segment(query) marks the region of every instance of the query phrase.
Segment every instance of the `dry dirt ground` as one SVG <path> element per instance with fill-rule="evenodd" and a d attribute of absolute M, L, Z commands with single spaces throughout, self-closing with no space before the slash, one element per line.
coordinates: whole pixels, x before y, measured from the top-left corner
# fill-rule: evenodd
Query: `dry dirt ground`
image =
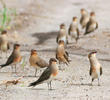
<path fill-rule="evenodd" d="M 42 99 L 49 100 L 110 100 L 110 44 L 110 19 L 109 21 L 110 15 L 109 7 L 110 5 L 110 0 L 4 0 L 9 8 L 15 8 L 17 12 L 17 18 L 13 23 L 17 23 L 13 30 L 9 31 L 10 36 L 12 36 L 12 42 L 16 42 L 21 44 L 21 52 L 25 61 L 25 67 L 18 65 L 17 70 L 17 74 L 11 72 L 11 67 L 9 66 L 0 70 L 0 100 L 44 100 Z M 73 40 L 73 43 L 68 45 L 67 50 L 69 53 L 72 61 L 68 67 L 62 66 L 65 70 L 60 70 L 56 80 L 55 79 L 52 83 L 53 90 L 49 91 L 45 83 L 35 87 L 36 88 L 29 88 L 27 87 L 30 82 L 32 82 L 38 78 L 41 73 L 36 74 L 38 77 L 32 77 L 34 73 L 34 69 L 29 66 L 28 58 L 29 58 L 31 48 L 32 49 L 36 49 L 39 55 L 47 61 L 52 57 L 55 57 L 55 50 L 57 45 L 56 42 L 56 37 L 61 23 L 65 23 L 68 29 L 69 25 L 73 16 L 78 16 L 80 19 L 80 9 L 83 8 L 88 9 L 88 11 L 95 11 L 97 20 L 99 24 L 99 28 L 95 32 L 90 35 L 84 37 L 81 35 L 81 38 L 78 43 L 76 48 Z M 89 75 L 89 62 L 87 56 L 89 52 L 94 49 L 98 51 L 97 56 L 103 68 L 103 74 L 101 77 L 101 86 L 97 86 L 97 80 L 94 81 L 94 86 L 90 86 L 91 78 Z M 20 78 L 20 77 L 24 76 L 20 81 L 20 83 L 16 85 L 9 85 L 6 89 L 6 86 L 2 84 L 7 80 L 11 80 Z M 0 64 L 5 63 L 6 58 L 4 53 L 0 59 Z M 84 30 L 79 29 L 83 35 Z M 12 50 L 12 47 L 8 54 L 9 56 Z"/>

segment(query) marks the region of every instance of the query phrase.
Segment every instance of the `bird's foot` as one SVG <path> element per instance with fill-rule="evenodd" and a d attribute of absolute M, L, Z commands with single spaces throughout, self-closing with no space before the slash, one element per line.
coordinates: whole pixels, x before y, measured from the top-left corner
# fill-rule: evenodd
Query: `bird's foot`
<path fill-rule="evenodd" d="M 93 86 L 92 82 L 90 85 L 91 86 Z"/>
<path fill-rule="evenodd" d="M 99 83 L 98 86 L 101 86 Z"/>

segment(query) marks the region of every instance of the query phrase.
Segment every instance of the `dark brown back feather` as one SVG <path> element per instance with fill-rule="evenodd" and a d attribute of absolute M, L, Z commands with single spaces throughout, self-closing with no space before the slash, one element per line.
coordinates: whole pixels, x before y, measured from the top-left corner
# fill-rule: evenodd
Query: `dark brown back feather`
<path fill-rule="evenodd" d="M 51 73 L 50 68 L 47 68 L 42 74 L 37 81 L 36 81 L 32 83 L 30 83 L 29 87 L 32 86 L 34 86 L 40 84 L 44 81 L 49 79 L 51 75 Z"/>

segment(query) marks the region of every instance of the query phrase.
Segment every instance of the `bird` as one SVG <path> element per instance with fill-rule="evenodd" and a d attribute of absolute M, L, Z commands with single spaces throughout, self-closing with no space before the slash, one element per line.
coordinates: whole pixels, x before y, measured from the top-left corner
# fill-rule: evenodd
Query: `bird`
<path fill-rule="evenodd" d="M 65 24 L 61 24 L 60 26 L 60 30 L 56 39 L 57 44 L 60 40 L 63 40 L 65 44 L 65 47 L 68 43 L 68 36 L 66 32 L 66 28 Z"/>
<path fill-rule="evenodd" d="M 99 79 L 102 74 L 102 67 L 97 58 L 96 59 L 96 55 L 97 51 L 94 51 L 90 53 L 89 54 L 88 56 L 90 64 L 90 69 L 89 73 L 92 78 L 91 84 L 92 86 L 92 82 L 95 80 L 93 79 L 98 79 L 98 83 L 99 87 L 100 85 Z"/>
<path fill-rule="evenodd" d="M 38 69 L 48 67 L 49 64 L 44 60 L 38 56 L 37 50 L 33 50 L 32 48 L 31 53 L 29 60 L 30 64 L 30 65 L 34 67 L 36 69 L 35 72 L 35 77 Z"/>
<path fill-rule="evenodd" d="M 8 31 L 4 30 L 1 32 L 0 41 L 0 46 L 1 54 L 2 56 L 2 52 L 6 52 L 6 58 L 7 56 L 7 50 L 9 50 L 9 48 L 10 48 L 8 39 L 7 32 Z"/>
<path fill-rule="evenodd" d="M 70 26 L 68 30 L 68 34 L 72 37 L 70 38 L 75 38 L 77 44 L 78 38 L 79 40 L 79 35 L 78 22 L 78 18 L 77 17 L 73 17 L 72 24 L 71 22 Z"/>
<path fill-rule="evenodd" d="M 15 66 L 15 73 L 16 71 L 16 65 L 20 62 L 22 58 L 20 51 L 20 44 L 14 44 L 13 51 L 9 57 L 8 58 L 5 64 L 0 65 L 1 66 L 0 69 L 5 67 L 9 65 L 13 65 L 11 67 L 12 67 L 12 73 L 13 71 L 13 66 L 14 64 Z"/>
<path fill-rule="evenodd" d="M 81 14 L 80 23 L 82 27 L 83 30 L 86 26 L 89 20 L 89 15 L 87 11 L 83 8 L 80 10 Z"/>
<path fill-rule="evenodd" d="M 90 14 L 90 18 L 88 24 L 87 22 L 86 29 L 84 35 L 86 35 L 92 32 L 98 28 L 98 24 L 96 20 L 95 19 L 95 12 L 91 12 Z"/>
<path fill-rule="evenodd" d="M 41 84 L 45 82 L 48 84 L 48 89 L 52 90 L 50 89 L 52 89 L 51 84 L 52 80 L 55 79 L 56 75 L 57 77 L 58 71 L 58 67 L 56 63 L 57 63 L 57 60 L 54 58 L 50 58 L 49 63 L 49 65 L 44 71 L 38 79 L 39 80 L 37 80 L 34 82 L 30 83 L 28 87 L 34 86 L 33 87 L 37 85 Z"/>
<path fill-rule="evenodd" d="M 62 62 L 67 65 L 69 64 L 70 60 L 69 59 L 69 55 L 67 51 L 65 51 L 64 45 L 64 41 L 62 40 L 60 40 L 58 44 L 58 46 L 56 50 L 56 58 L 59 62 L 60 65 L 61 63 Z"/>

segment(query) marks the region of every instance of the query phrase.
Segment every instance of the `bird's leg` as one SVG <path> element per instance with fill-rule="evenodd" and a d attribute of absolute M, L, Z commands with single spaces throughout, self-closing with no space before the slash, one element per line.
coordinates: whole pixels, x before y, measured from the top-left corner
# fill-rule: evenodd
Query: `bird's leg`
<path fill-rule="evenodd" d="M 2 50 L 1 52 L 1 59 L 2 57 Z"/>
<path fill-rule="evenodd" d="M 77 48 L 78 44 L 77 40 L 75 38 L 76 43 L 75 41 L 74 47 Z"/>
<path fill-rule="evenodd" d="M 50 84 L 50 90 L 52 90 L 51 84 L 51 80 L 49 84 Z"/>
<path fill-rule="evenodd" d="M 15 74 L 16 72 L 16 63 L 15 65 Z"/>
<path fill-rule="evenodd" d="M 61 62 L 59 60 L 59 70 L 61 70 Z"/>
<path fill-rule="evenodd" d="M 11 67 L 12 71 L 13 74 L 13 64 Z"/>
<path fill-rule="evenodd" d="M 100 86 L 100 81 L 98 77 L 98 86 Z"/>
<path fill-rule="evenodd" d="M 37 71 L 37 67 L 35 70 L 35 76 L 36 78 Z"/>
<path fill-rule="evenodd" d="M 71 43 L 73 41 L 73 37 L 71 35 Z"/>
<path fill-rule="evenodd" d="M 47 83 L 48 87 L 48 91 L 49 89 L 49 83 Z"/>
<path fill-rule="evenodd" d="M 91 86 L 94 80 L 94 78 L 92 78 L 91 84 Z"/>
<path fill-rule="evenodd" d="M 6 53 L 6 58 L 8 58 L 7 54 L 7 50 Z"/>
<path fill-rule="evenodd" d="M 78 41 L 77 37 L 76 40 L 76 46 L 78 42 Z"/>

